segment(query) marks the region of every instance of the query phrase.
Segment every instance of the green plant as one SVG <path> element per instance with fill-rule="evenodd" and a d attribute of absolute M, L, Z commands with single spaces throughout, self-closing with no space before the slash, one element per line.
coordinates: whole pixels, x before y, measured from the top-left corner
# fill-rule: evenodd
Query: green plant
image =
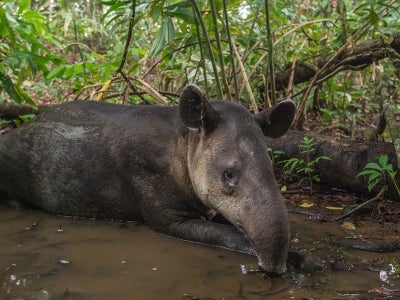
<path fill-rule="evenodd" d="M 9 124 L 13 123 L 15 127 L 19 127 L 22 124 L 30 120 L 36 116 L 35 114 L 27 114 L 25 115 L 21 115 L 17 118 L 12 120 L 8 120 L 0 118 L 0 125 Z"/>
<path fill-rule="evenodd" d="M 388 156 L 385 154 L 379 156 L 378 163 L 374 162 L 367 163 L 364 167 L 362 171 L 357 174 L 357 177 L 364 176 L 368 176 L 368 190 L 371 191 L 375 187 L 380 184 L 387 185 L 391 181 L 396 189 L 397 192 L 400 196 L 400 191 L 395 179 L 398 171 L 394 171 L 392 163 L 388 163 Z"/>
<path fill-rule="evenodd" d="M 268 147 L 267 150 L 271 158 L 272 164 L 275 165 L 278 163 L 278 159 L 284 154 L 284 152 L 279 150 L 273 150 L 273 149 Z"/>
<path fill-rule="evenodd" d="M 322 160 L 331 160 L 331 158 L 327 156 L 320 156 L 313 158 L 312 155 L 316 149 L 316 143 L 314 138 L 304 137 L 299 146 L 300 150 L 301 158 L 294 157 L 283 161 L 284 167 L 283 167 L 286 171 L 287 175 L 294 174 L 300 176 L 298 184 L 301 185 L 305 183 L 309 183 L 311 194 L 313 190 L 313 182 L 319 182 L 320 180 L 319 174 L 317 174 L 315 168 L 318 163 Z"/>
<path fill-rule="evenodd" d="M 27 92 L 28 88 L 22 84 L 29 80 L 34 80 L 40 74 L 48 74 L 50 65 L 60 63 L 63 59 L 59 56 L 54 54 L 52 49 L 60 46 L 56 36 L 48 28 L 48 19 L 41 13 L 30 8 L 30 1 L 23 0 L 12 1 L 8 0 L 0 5 L 0 93 L 4 93 L 11 99 L 18 103 L 26 102 L 34 107 L 35 103 Z"/>

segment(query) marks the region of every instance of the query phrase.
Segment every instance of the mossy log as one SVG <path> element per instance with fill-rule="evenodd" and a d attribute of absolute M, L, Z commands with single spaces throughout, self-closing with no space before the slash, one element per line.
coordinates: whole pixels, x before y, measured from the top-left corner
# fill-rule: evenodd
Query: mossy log
<path fill-rule="evenodd" d="M 362 171 L 365 165 L 370 162 L 377 162 L 380 155 L 387 154 L 389 158 L 389 162 L 393 164 L 395 170 L 398 170 L 397 157 L 393 144 L 384 142 L 367 141 L 344 139 L 338 140 L 328 136 L 321 136 L 309 133 L 292 130 L 279 139 L 268 139 L 268 145 L 273 150 L 279 150 L 285 153 L 280 159 L 285 159 L 295 157 L 302 158 L 299 145 L 305 136 L 314 138 L 317 144 L 316 149 L 311 155 L 311 159 L 321 156 L 328 156 L 332 160 L 320 160 L 316 168 L 321 180 L 321 184 L 331 187 L 339 188 L 368 197 L 375 194 L 379 191 L 380 187 L 378 186 L 370 192 L 368 192 L 368 178 L 364 176 L 357 177 L 357 174 Z M 399 202 L 400 198 L 393 188 L 389 188 L 388 197 Z"/>

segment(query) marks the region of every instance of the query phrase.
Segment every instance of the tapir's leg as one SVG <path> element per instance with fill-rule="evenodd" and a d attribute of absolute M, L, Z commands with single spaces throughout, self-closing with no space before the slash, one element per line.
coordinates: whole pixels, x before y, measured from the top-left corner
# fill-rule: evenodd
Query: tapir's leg
<path fill-rule="evenodd" d="M 161 228 L 153 228 L 155 231 L 184 240 L 226 248 L 232 250 L 241 252 L 252 255 L 256 255 L 251 245 L 242 233 L 235 227 L 231 225 L 217 223 L 206 221 L 199 219 L 182 219 Z M 311 273 L 322 270 L 325 268 L 322 264 L 304 256 L 298 252 L 293 250 L 289 250 L 288 257 L 288 263 L 298 269 L 305 270 Z"/>
<path fill-rule="evenodd" d="M 162 228 L 152 228 L 161 233 L 185 240 L 205 244 L 217 246 L 254 255 L 256 255 L 251 245 L 241 232 L 234 227 L 234 226 L 206 221 L 199 219 L 187 219 L 174 222 L 167 225 Z M 150 227 L 152 227 L 150 223 Z"/>

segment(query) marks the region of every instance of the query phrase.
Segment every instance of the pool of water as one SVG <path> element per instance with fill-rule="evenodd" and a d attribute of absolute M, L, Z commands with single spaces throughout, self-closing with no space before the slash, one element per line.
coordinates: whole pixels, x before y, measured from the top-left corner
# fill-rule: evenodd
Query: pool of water
<path fill-rule="evenodd" d="M 182 241 L 154 233 L 144 225 L 107 221 L 69 218 L 51 215 L 39 210 L 27 210 L 19 211 L 0 205 L 0 299 L 207 299 L 400 299 L 400 280 L 396 274 L 391 274 L 391 263 L 400 261 L 400 252 L 385 254 L 339 249 L 324 243 L 324 238 L 337 230 L 332 223 L 319 224 L 308 222 L 307 217 L 291 215 L 292 226 L 296 234 L 292 242 L 293 247 L 304 251 L 328 266 L 325 271 L 311 274 L 292 269 L 283 277 L 270 279 L 258 272 L 242 274 L 241 265 L 248 266 L 257 262 L 255 257 L 226 250 Z"/>

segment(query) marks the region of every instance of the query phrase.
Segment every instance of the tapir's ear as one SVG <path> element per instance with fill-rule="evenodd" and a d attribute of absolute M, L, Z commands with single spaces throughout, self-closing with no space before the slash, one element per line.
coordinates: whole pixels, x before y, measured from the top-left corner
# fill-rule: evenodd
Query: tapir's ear
<path fill-rule="evenodd" d="M 219 115 L 212 107 L 198 86 L 191 84 L 185 87 L 182 92 L 180 96 L 179 105 L 179 114 L 182 121 L 184 125 L 191 129 L 204 129 L 208 131 L 214 129 L 219 119 Z"/>
<path fill-rule="evenodd" d="M 265 135 L 272 138 L 279 138 L 289 130 L 293 121 L 296 111 L 296 107 L 293 101 L 289 100 L 285 100 L 270 108 L 266 109 L 262 111 L 256 115 L 256 119 L 259 123 L 261 127 L 264 134 Z"/>

